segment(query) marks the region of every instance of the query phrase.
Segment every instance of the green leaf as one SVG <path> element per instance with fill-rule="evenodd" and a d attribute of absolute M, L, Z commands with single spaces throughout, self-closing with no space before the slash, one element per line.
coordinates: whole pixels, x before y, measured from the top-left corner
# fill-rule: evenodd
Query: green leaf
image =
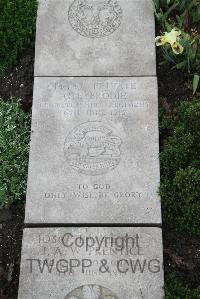
<path fill-rule="evenodd" d="M 153 0 L 156 10 L 159 9 L 159 3 L 160 5 L 159 1 L 160 0 Z"/>
<path fill-rule="evenodd" d="M 174 68 L 180 69 L 184 69 L 187 64 L 187 61 L 185 60 L 177 64 L 176 65 Z"/>
<path fill-rule="evenodd" d="M 164 15 L 164 19 L 168 19 L 167 18 L 172 11 L 179 5 L 179 2 L 175 2 L 167 11 Z"/>
<path fill-rule="evenodd" d="M 195 74 L 193 80 L 193 94 L 195 94 L 197 90 L 199 84 L 200 78 L 200 76 L 197 74 Z"/>

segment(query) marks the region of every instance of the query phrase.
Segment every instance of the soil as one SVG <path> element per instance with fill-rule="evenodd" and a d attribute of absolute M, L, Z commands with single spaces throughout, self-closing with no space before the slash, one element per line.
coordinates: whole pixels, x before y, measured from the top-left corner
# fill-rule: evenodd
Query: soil
<path fill-rule="evenodd" d="M 19 203 L 11 206 L 9 210 L 0 210 L 0 239 L 1 243 L 0 252 L 0 299 L 17 299 L 18 283 L 20 267 L 21 246 L 22 238 L 22 234 L 24 218 L 24 203 Z"/>
<path fill-rule="evenodd" d="M 24 213 L 24 203 L 22 202 L 11 206 L 9 210 L 2 210 L 0 213 L 0 240 L 2 244 L 0 248 L 0 299 L 16 299 L 17 297 L 20 258 Z M 200 283 L 200 246 L 198 238 L 193 237 L 187 233 L 176 231 L 175 227 L 170 224 L 165 223 L 163 232 L 164 240 L 164 250 L 165 272 L 175 271 L 183 280 L 185 284 L 187 284 L 191 287 L 197 287 Z M 22 107 L 26 112 L 31 108 L 32 102 L 33 82 L 34 54 L 34 50 L 28 50 L 13 68 L 4 77 L 0 77 L 0 98 L 8 101 L 10 97 L 21 98 Z M 192 92 L 187 78 L 179 71 L 170 69 L 166 66 L 160 67 L 158 63 L 157 70 L 158 74 L 159 96 L 160 105 L 163 106 L 167 113 L 173 113 L 174 106 L 181 100 L 190 100 L 192 97 Z M 161 60 L 158 54 L 158 62 Z"/>
<path fill-rule="evenodd" d="M 185 76 L 183 72 L 175 69 L 169 69 L 169 66 L 165 65 L 160 65 L 158 61 L 157 67 L 158 85 L 159 96 L 159 100 L 166 99 L 167 103 L 173 107 L 180 101 L 182 100 L 186 100 L 192 98 L 191 82 L 189 81 L 192 79 L 187 76 Z"/>
<path fill-rule="evenodd" d="M 164 260 L 165 274 L 175 271 L 177 276 L 186 284 L 191 288 L 195 288 L 200 286 L 200 242 L 199 238 L 191 235 L 187 232 L 178 232 L 175 227 L 168 223 L 164 223 L 163 230 L 164 254 Z"/>
<path fill-rule="evenodd" d="M 7 100 L 11 100 L 9 99 L 14 98 L 21 99 L 23 106 L 23 110 L 27 111 L 31 108 L 32 104 L 33 87 L 34 73 L 34 49 L 28 49 L 24 54 L 18 61 L 4 76 L 0 76 L 0 99 Z"/>

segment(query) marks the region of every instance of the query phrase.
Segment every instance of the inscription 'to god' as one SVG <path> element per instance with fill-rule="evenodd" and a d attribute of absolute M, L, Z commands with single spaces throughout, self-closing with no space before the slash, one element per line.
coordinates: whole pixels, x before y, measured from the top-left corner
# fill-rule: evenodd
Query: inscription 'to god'
<path fill-rule="evenodd" d="M 82 286 L 76 289 L 66 296 L 65 299 L 119 299 L 114 295 L 115 294 L 108 289 L 97 285 L 84 285 L 86 286 Z"/>
<path fill-rule="evenodd" d="M 88 175 L 97 175 L 104 174 L 113 169 L 119 164 L 120 160 L 121 153 L 120 148 L 122 142 L 120 137 L 116 136 L 113 132 L 113 129 L 105 125 L 101 122 L 88 122 L 80 125 L 74 128 L 72 132 L 68 135 L 65 141 L 64 148 L 64 153 L 67 161 L 70 166 L 75 170 L 81 173 Z"/>
<path fill-rule="evenodd" d="M 121 25 L 122 15 L 122 9 L 116 0 L 75 0 L 70 7 L 68 13 L 68 18 L 71 25 L 73 29 L 81 35 L 85 37 L 92 38 L 100 38 L 112 34 Z"/>

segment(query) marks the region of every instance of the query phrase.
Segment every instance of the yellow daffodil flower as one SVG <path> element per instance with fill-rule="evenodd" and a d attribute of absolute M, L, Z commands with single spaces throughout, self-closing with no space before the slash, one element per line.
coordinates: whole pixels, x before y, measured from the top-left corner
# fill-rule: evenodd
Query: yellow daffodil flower
<path fill-rule="evenodd" d="M 179 42 L 181 33 L 182 32 L 175 29 L 172 29 L 171 32 L 165 32 L 164 35 L 156 37 L 156 46 L 163 46 L 167 44 L 169 44 L 171 46 L 172 50 L 176 55 L 181 54 L 183 53 L 184 49 L 180 44 Z"/>

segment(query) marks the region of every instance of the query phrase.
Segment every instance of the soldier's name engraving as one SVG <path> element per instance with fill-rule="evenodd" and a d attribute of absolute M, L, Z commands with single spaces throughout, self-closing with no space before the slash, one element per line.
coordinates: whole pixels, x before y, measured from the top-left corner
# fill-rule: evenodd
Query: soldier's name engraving
<path fill-rule="evenodd" d="M 90 90 L 104 92 L 109 90 L 118 91 L 132 91 L 137 89 L 137 86 L 136 81 L 128 80 L 130 81 L 109 81 L 111 80 L 105 81 L 90 81 L 89 77 L 88 80 L 84 82 L 70 81 L 61 80 L 52 82 L 54 83 L 48 83 L 48 89 L 51 90 L 60 90 L 64 91 L 68 90 L 79 91 Z"/>
<path fill-rule="evenodd" d="M 79 99 L 86 100 L 90 99 L 107 100 L 122 99 L 120 100 L 128 99 L 128 93 L 124 91 L 103 91 L 95 92 L 88 90 L 83 93 L 79 92 L 70 92 L 70 91 L 65 93 L 64 96 L 65 99 Z"/>
<path fill-rule="evenodd" d="M 66 120 L 78 120 L 87 119 L 96 120 L 100 118 L 106 118 L 112 121 L 119 118 L 121 119 L 125 119 L 139 113 L 147 113 L 152 105 L 152 101 L 148 97 L 140 99 L 134 96 L 138 88 L 135 80 L 116 81 L 108 80 L 101 81 L 88 79 L 88 81 L 68 80 L 64 80 L 60 79 L 48 84 L 48 91 L 49 97 L 43 98 L 42 96 L 35 101 L 35 108 L 40 109 L 42 114 L 47 116 L 56 110 L 57 114 L 64 116 Z M 51 101 L 51 95 L 58 96 L 58 101 Z M 45 126 L 41 122 L 41 129 L 45 130 Z M 35 126 L 40 127 L 40 123 L 36 123 Z"/>
<path fill-rule="evenodd" d="M 132 81 L 124 82 L 118 82 L 106 81 L 102 82 L 94 81 L 77 82 L 69 81 L 64 81 L 56 81 L 48 85 L 48 90 L 52 92 L 62 92 L 65 99 L 78 99 L 87 101 L 93 99 L 104 100 L 121 99 L 127 99 L 130 92 L 132 93 L 136 91 L 137 87 L 136 82 Z"/>
<path fill-rule="evenodd" d="M 109 248 L 102 248 L 101 250 L 97 250 L 94 248 L 90 248 L 87 253 L 88 253 L 89 258 L 95 254 L 96 257 L 106 257 L 114 256 L 112 257 L 121 256 L 129 256 L 127 255 L 134 256 L 143 256 L 143 253 L 141 248 L 137 248 L 137 247 L 125 249 L 117 250 L 111 247 L 107 247 Z M 66 250 L 62 248 L 54 246 L 50 248 L 49 248 L 45 246 L 41 248 L 41 255 L 47 257 L 51 257 L 58 258 L 58 257 L 62 258 L 66 254 Z M 68 251 L 71 255 L 76 256 L 76 254 L 81 254 L 81 248 L 79 247 L 70 247 Z"/>

